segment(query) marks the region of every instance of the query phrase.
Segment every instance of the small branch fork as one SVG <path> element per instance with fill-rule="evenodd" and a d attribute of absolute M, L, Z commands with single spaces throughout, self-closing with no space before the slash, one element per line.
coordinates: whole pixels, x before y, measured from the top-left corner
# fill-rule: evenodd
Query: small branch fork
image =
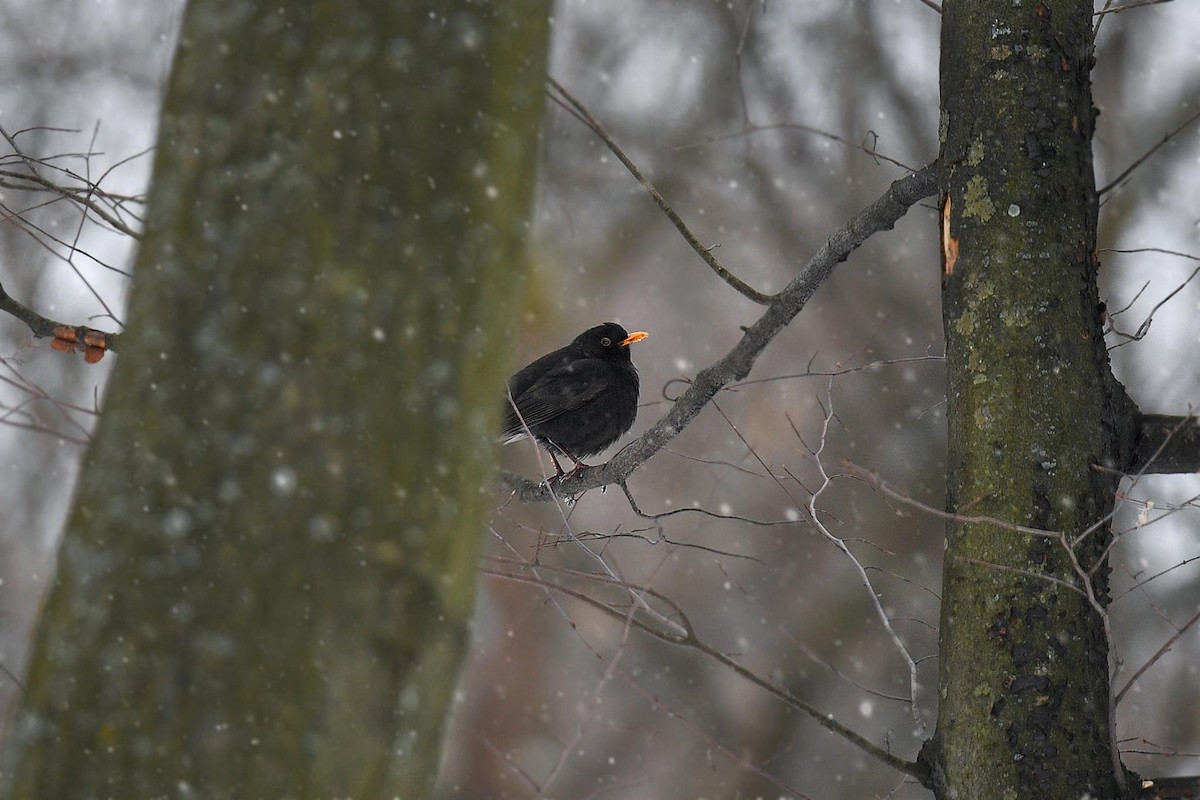
<path fill-rule="evenodd" d="M 98 397 L 94 399 L 91 408 L 58 400 L 44 388 L 20 372 L 11 359 L 0 358 L 0 386 L 12 391 L 16 399 L 11 403 L 6 399 L 0 399 L 0 424 L 29 431 L 53 435 L 61 441 L 84 446 L 90 441 L 90 426 L 84 423 L 84 419 L 98 416 Z M 53 428 L 45 422 L 43 415 L 34 411 L 35 407 L 44 404 L 53 409 L 64 429 Z"/>
<path fill-rule="evenodd" d="M 850 561 L 856 571 L 882 627 L 905 662 L 909 676 L 910 707 L 914 720 L 922 731 L 926 730 L 926 724 L 921 715 L 918 703 L 919 683 L 917 665 L 906 646 L 893 626 L 892 621 L 881 601 L 881 593 L 875 588 L 865 567 L 849 548 L 845 541 L 831 532 L 821 519 L 818 507 L 818 500 L 834 481 L 821 458 L 826 446 L 830 425 L 834 418 L 833 394 L 834 378 L 830 377 L 827 385 L 824 417 L 821 428 L 819 444 L 814 448 L 809 447 L 821 479 L 821 484 L 810 496 L 807 506 L 809 520 L 815 529 Z"/>
<path fill-rule="evenodd" d="M 40 192 L 56 195 L 79 206 L 85 215 L 89 212 L 118 232 L 138 240 L 143 236 L 125 217 L 131 217 L 140 223 L 141 219 L 130 207 L 144 204 L 144 198 L 110 193 L 101 188 L 101 184 L 115 169 L 150 152 L 145 150 L 120 160 L 111 166 L 95 181 L 55 163 L 59 157 L 45 158 L 33 157 L 24 152 L 16 139 L 24 133 L 36 130 L 78 134 L 79 130 L 39 127 L 10 133 L 0 125 L 0 135 L 12 149 L 12 153 L 0 156 L 0 187 L 25 192 Z M 42 169 L 58 174 L 64 182 L 57 182 L 42 175 Z M 93 153 L 90 149 L 84 156 L 85 164 Z M 15 215 L 10 209 L 4 208 L 5 212 Z"/>

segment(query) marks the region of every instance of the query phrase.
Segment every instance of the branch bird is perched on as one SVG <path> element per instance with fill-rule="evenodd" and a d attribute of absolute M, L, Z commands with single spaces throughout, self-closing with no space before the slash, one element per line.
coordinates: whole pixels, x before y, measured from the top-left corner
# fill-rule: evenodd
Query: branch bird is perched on
<path fill-rule="evenodd" d="M 556 454 L 566 455 L 579 467 L 584 466 L 580 459 L 603 451 L 630 429 L 636 417 L 639 386 L 638 374 L 632 363 L 629 346 L 649 335 L 641 331 L 629 333 L 620 325 L 609 322 L 586 330 L 566 346 L 541 357 L 519 371 L 509 380 L 505 422 L 502 436 L 507 443 L 532 435 L 550 454 L 559 475 L 564 474 Z"/>

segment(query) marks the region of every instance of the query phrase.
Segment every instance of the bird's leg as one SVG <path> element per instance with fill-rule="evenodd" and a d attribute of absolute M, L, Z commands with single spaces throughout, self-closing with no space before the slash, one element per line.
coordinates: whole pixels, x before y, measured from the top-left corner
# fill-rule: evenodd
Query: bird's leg
<path fill-rule="evenodd" d="M 556 468 L 557 472 L 553 479 L 559 479 L 572 476 L 581 470 L 589 466 L 573 455 L 572 453 L 556 443 L 549 443 L 545 449 L 550 456 Z M 564 455 L 571 459 L 576 466 L 569 472 L 564 471 L 559 461 L 556 456 L 557 453 Z"/>
<path fill-rule="evenodd" d="M 576 457 L 568 451 L 560 447 L 563 453 L 569 457 L 574 462 L 575 468 L 568 475 L 572 475 L 589 466 Z"/>

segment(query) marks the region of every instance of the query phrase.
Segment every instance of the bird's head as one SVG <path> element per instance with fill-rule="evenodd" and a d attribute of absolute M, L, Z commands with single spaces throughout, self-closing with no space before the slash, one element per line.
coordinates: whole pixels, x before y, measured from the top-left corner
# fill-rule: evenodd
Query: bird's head
<path fill-rule="evenodd" d="M 630 360 L 629 346 L 634 343 L 640 341 L 649 335 L 641 330 L 629 334 L 620 324 L 608 322 L 589 329 L 578 336 L 572 343 L 572 347 L 585 356 L 610 360 Z"/>

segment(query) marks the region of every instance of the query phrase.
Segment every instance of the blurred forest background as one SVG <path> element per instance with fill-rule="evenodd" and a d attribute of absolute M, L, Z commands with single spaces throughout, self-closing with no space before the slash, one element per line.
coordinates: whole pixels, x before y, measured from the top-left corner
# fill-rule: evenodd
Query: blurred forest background
<path fill-rule="evenodd" d="M 615 488 L 560 507 L 524 507 L 497 490 L 484 570 L 533 575 L 596 592 L 578 573 L 605 573 L 658 590 L 679 605 L 705 642 L 909 759 L 933 728 L 942 522 L 845 475 L 847 460 L 934 509 L 943 505 L 945 431 L 937 233 L 933 209 L 917 209 L 857 252 L 767 351 L 746 383 L 722 393 L 700 419 L 629 481 L 631 492 L 648 520 Z M 562 0 L 556 8 L 549 73 L 589 107 L 701 238 L 740 277 L 763 291 L 779 290 L 836 228 L 900 176 L 933 160 L 938 147 L 938 14 L 919 0 L 812 0 L 796 3 Z M 482 577 L 474 633 L 442 774 L 451 797 L 838 797 L 929 796 L 710 658 L 650 639 L 585 605 L 516 580 Z M 551 106 L 544 135 L 536 224 L 536 275 L 514 330 L 523 363 L 609 318 L 652 334 L 633 351 L 644 389 L 635 435 L 658 417 L 686 379 L 727 351 L 760 310 L 713 276 L 600 141 L 560 107 Z M 131 198 L 145 192 L 159 102 L 182 4 L 176 0 L 0 0 L 0 124 L 22 149 Z M 21 322 L 0 320 L 0 657 L 0 715 L 9 720 L 39 599 L 53 575 L 56 540 L 112 356 L 92 367 L 33 340 Z M 1102 289 L 1117 330 L 1134 332 L 1153 310 L 1155 322 L 1140 342 L 1109 334 L 1116 373 L 1146 412 L 1183 414 L 1200 400 L 1200 281 L 1187 282 L 1200 260 L 1200 136 L 1193 124 L 1104 195 L 1101 213 Z M 1097 185 L 1103 187 L 1200 109 L 1200 5 L 1182 0 L 1106 16 L 1100 26 L 1095 81 Z M 1154 476 L 1123 484 L 1129 495 L 1117 517 L 1112 619 L 1121 670 L 1118 688 L 1200 609 L 1200 477 Z M 13 192 L 0 174 L 0 278 L 9 293 L 54 318 L 119 330 L 133 243 L 55 197 Z M 1144 774 L 1196 773 L 1200 750 L 1200 637 L 1193 628 L 1130 689 L 1117 711 L 1126 764 Z M 909 701 L 909 672 L 849 558 L 804 520 L 812 492 L 820 518 L 866 568 L 895 631 L 917 663 L 916 715 Z M 500 450 L 503 466 L 534 475 L 539 463 L 528 443 Z M 15 163 L 10 143 L 0 156 L 0 171 Z"/>

